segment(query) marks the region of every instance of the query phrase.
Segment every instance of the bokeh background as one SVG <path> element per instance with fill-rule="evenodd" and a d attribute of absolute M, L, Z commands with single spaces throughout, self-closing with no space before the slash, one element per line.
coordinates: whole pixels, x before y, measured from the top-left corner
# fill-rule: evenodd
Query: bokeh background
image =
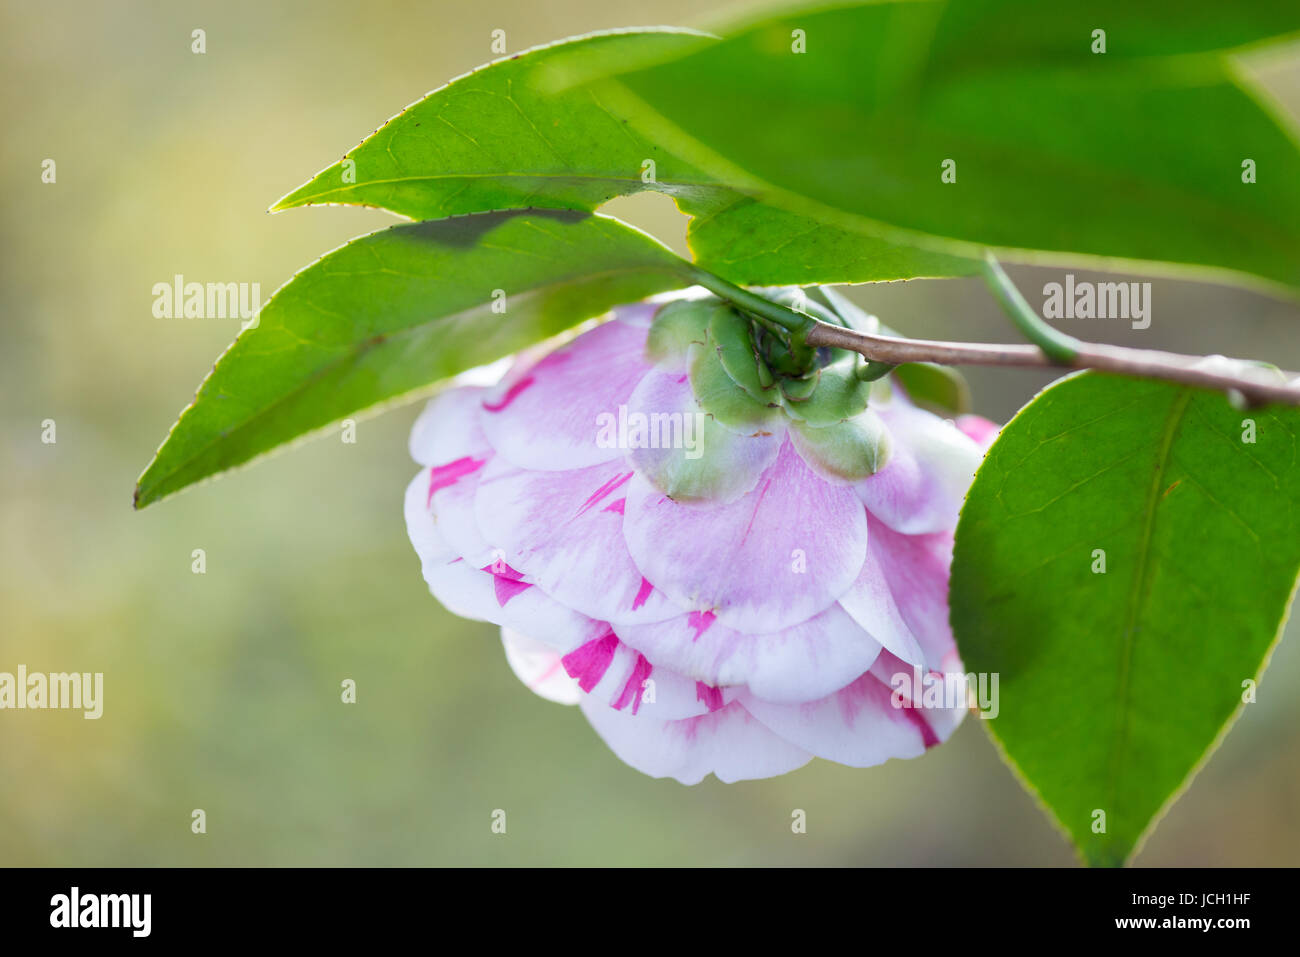
<path fill-rule="evenodd" d="M 509 672 L 494 628 L 451 618 L 427 593 L 402 523 L 402 491 L 415 470 L 405 448 L 416 406 L 362 422 L 353 446 L 325 437 L 137 514 L 130 509 L 133 482 L 213 361 L 237 332 L 237 320 L 155 320 L 150 287 L 179 273 L 196 281 L 260 282 L 264 299 L 297 269 L 348 238 L 394 221 L 381 211 L 322 207 L 269 216 L 263 210 L 421 94 L 491 58 L 490 31 L 504 28 L 511 52 L 594 29 L 661 23 L 695 25 L 718 14 L 694 0 L 482 0 L 476 3 L 294 2 L 2 3 L 0 16 L 3 204 L 0 208 L 0 669 L 105 672 L 105 717 L 89 722 L 75 712 L 0 711 L 0 865 L 1073 864 L 1067 845 L 1002 763 L 976 719 L 922 759 L 858 771 L 819 761 L 777 780 L 689 788 L 640 776 L 608 752 L 579 713 L 529 695 Z M 1300 864 L 1300 633 L 1280 643 L 1259 696 L 1136 860 L 1139 865 Z M 1153 347 L 1258 357 L 1300 369 L 1300 308 L 1255 293 L 1198 283 L 1156 280 L 1152 328 L 1134 333 L 1122 321 L 1062 322 L 1075 335 Z M 852 296 L 909 335 L 999 340 L 1012 333 L 977 280 L 859 286 Z M 1034 372 L 971 371 L 979 412 L 1004 420 L 1051 378 Z M 681 249 L 684 221 L 664 198 L 619 199 L 610 208 Z M 1298 58 L 1273 56 L 1251 68 L 1295 115 L 1300 106 Z M 1064 270 L 1012 269 L 1030 298 Z M 791 834 L 791 809 L 807 810 L 808 834 Z M 509 813 L 506 836 L 489 832 L 494 808 Z M 357 681 L 357 705 L 340 704 L 342 679 Z M 57 184 L 40 183 L 42 159 L 57 160 Z M 57 444 L 41 444 L 41 420 L 57 420 Z M 191 834 L 191 809 L 207 811 L 207 834 Z M 206 550 L 206 575 L 190 572 L 193 549 Z M 207 54 L 191 53 L 193 29 L 206 30 Z"/>

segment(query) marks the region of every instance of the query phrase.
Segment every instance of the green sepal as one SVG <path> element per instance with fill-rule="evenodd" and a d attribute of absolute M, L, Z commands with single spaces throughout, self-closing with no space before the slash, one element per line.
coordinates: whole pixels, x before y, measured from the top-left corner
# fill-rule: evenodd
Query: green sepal
<path fill-rule="evenodd" d="M 790 433 L 794 446 L 804 460 L 829 479 L 854 482 L 867 478 L 884 466 L 888 459 L 891 443 L 888 429 L 875 413 L 867 410 L 849 419 L 822 427 L 816 427 L 804 422 L 791 422 Z"/>

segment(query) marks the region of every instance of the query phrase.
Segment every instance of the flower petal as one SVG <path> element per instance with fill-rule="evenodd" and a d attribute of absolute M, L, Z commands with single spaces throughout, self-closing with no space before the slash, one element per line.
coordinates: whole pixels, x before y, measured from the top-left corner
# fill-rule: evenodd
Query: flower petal
<path fill-rule="evenodd" d="M 926 660 L 925 652 L 903 614 L 890 583 L 890 577 L 887 570 L 893 559 L 882 541 L 878 543 L 876 537 L 883 524 L 874 519 L 869 521 L 867 554 L 860 573 L 852 584 L 839 598 L 839 604 L 865 631 L 888 651 L 911 664 L 924 664 Z"/>
<path fill-rule="evenodd" d="M 966 414 L 957 417 L 955 421 L 958 428 L 975 442 L 986 453 L 998 436 L 1001 427 L 997 423 L 978 415 Z"/>
<path fill-rule="evenodd" d="M 710 612 L 679 615 L 662 622 L 618 627 L 617 632 L 627 643 L 657 664 L 715 686 L 745 686 L 756 695 L 770 701 L 797 702 L 818 699 L 844 686 L 869 669 L 882 647 L 838 605 L 832 605 L 824 612 L 781 631 L 762 635 L 743 634 L 716 621 Z"/>
<path fill-rule="evenodd" d="M 594 621 L 566 607 L 527 582 L 514 577 L 503 568 L 500 575 L 476 568 L 455 552 L 442 537 L 425 503 L 427 492 L 427 471 L 421 471 L 408 487 L 405 500 L 405 512 L 408 534 L 421 561 L 422 571 L 433 595 L 451 612 L 462 617 L 511 627 L 566 653 L 609 629 L 605 623 Z"/>
<path fill-rule="evenodd" d="M 778 704 L 764 701 L 746 692 L 737 700 L 757 718 L 779 735 L 817 756 L 855 767 L 866 767 L 880 764 L 892 757 L 913 758 L 947 737 L 955 725 L 949 713 L 943 713 L 941 723 L 932 723 L 932 709 L 894 706 L 890 687 L 869 672 L 846 687 L 822 699 L 802 704 Z"/>
<path fill-rule="evenodd" d="M 562 604 L 592 618 L 614 623 L 661 620 L 680 611 L 663 594 L 646 582 L 628 552 L 622 533 L 624 501 L 633 472 L 621 461 L 568 471 L 530 471 L 516 468 L 502 458 L 495 459 L 481 472 L 476 500 L 477 522 L 487 540 L 499 551 L 505 563 Z"/>
<path fill-rule="evenodd" d="M 565 705 L 576 705 L 582 697 L 577 681 L 568 674 L 563 666 L 562 655 L 550 646 L 504 626 L 501 630 L 507 661 L 518 678 L 531 690 L 543 698 Z"/>
<path fill-rule="evenodd" d="M 718 710 L 735 697 L 736 689 L 719 689 L 690 679 L 670 669 L 655 666 L 641 653 L 622 642 L 613 632 L 600 636 L 562 657 L 562 666 L 576 680 L 581 691 L 611 708 L 635 716 L 644 716 L 647 721 L 679 720 Z"/>
<path fill-rule="evenodd" d="M 628 460 L 635 470 L 664 494 L 677 501 L 721 504 L 734 501 L 754 488 L 765 471 L 776 461 L 785 431 L 778 416 L 771 421 L 769 430 L 744 436 L 721 425 L 713 417 L 702 412 L 684 375 L 653 371 L 644 376 L 628 400 L 626 417 L 627 435 L 619 438 L 628 448 Z"/>
<path fill-rule="evenodd" d="M 647 579 L 676 603 L 689 611 L 712 612 L 723 625 L 751 634 L 770 634 L 809 619 L 828 608 L 855 580 L 865 559 L 867 540 L 866 513 L 850 488 L 830 485 L 814 474 L 786 441 L 775 464 L 764 475 L 755 490 L 725 505 L 688 505 L 673 502 L 638 475 L 629 483 L 624 532 L 633 559 Z"/>
<path fill-rule="evenodd" d="M 777 736 L 735 702 L 709 714 L 677 721 L 658 721 L 634 717 L 611 708 L 588 696 L 579 705 L 596 731 L 619 758 L 636 769 L 655 778 L 671 777 L 686 785 L 697 784 L 711 772 L 724 782 L 770 777 L 786 773 L 807 763 L 811 755 Z"/>
<path fill-rule="evenodd" d="M 617 414 L 648 367 L 643 353 L 647 329 L 635 323 L 611 319 L 529 366 L 513 373 L 481 398 L 479 420 L 492 448 L 517 467 L 543 471 L 582 468 L 622 458 L 622 449 L 598 445 L 598 417 L 604 413 Z"/>
<path fill-rule="evenodd" d="M 898 531 L 908 534 L 920 534 L 954 529 L 966 493 L 982 456 L 981 448 L 951 422 L 914 406 L 896 390 L 892 399 L 872 406 L 889 429 L 891 440 L 891 454 L 884 468 L 856 485 L 859 496 L 873 514 Z"/>
<path fill-rule="evenodd" d="M 489 391 L 480 387 L 456 387 L 442 392 L 430 399 L 416 420 L 409 439 L 409 451 L 414 461 L 424 466 L 442 465 L 466 457 L 483 458 L 490 450 L 486 437 L 478 425 L 478 412 L 483 396 Z"/>
<path fill-rule="evenodd" d="M 869 549 L 876 555 L 901 618 L 924 653 L 923 661 L 904 654 L 898 655 L 914 664 L 924 664 L 932 670 L 960 666 L 949 621 L 948 588 L 953 542 L 951 532 L 911 536 L 898 533 L 874 518 L 870 518 Z"/>

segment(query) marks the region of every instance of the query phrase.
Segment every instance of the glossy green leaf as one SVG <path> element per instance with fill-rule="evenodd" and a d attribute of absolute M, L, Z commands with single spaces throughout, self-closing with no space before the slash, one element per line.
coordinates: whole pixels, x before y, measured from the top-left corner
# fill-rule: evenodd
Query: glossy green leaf
<path fill-rule="evenodd" d="M 1294 288 L 1300 284 L 1300 153 L 1291 123 L 1238 82 L 1236 69 L 1214 48 L 1259 40 L 1300 27 L 1300 5 L 1265 4 L 1236 20 L 1238 4 L 1110 4 L 1107 54 L 1090 52 L 1092 20 L 1078 3 L 1046 4 L 1031 22 L 1058 15 L 1065 27 L 1048 32 L 1041 44 L 1005 14 L 1020 5 L 910 0 L 795 12 L 757 24 L 667 63 L 634 71 L 594 88 L 647 134 L 695 165 L 764 203 L 840 228 L 969 256 L 983 246 L 997 247 L 1006 259 L 1057 261 L 1066 253 L 1213 270 Z M 793 51 L 800 30 L 807 52 Z M 1243 182 L 1248 160 L 1255 182 Z M 1062 48 L 1076 29 L 1078 42 Z"/>
<path fill-rule="evenodd" d="M 693 217 L 688 227 L 687 240 L 697 264 L 733 282 L 744 285 L 836 283 L 858 283 L 974 275 L 980 270 L 979 261 L 907 245 L 784 210 L 736 192 L 678 198 L 677 206 Z"/>
<path fill-rule="evenodd" d="M 598 34 L 532 50 L 492 63 L 456 79 L 403 110 L 343 158 L 276 203 L 273 210 L 323 203 L 359 204 L 380 207 L 420 221 L 471 212 L 530 207 L 590 210 L 616 196 L 652 188 L 678 196 L 715 188 L 708 177 L 633 131 L 622 118 L 612 115 L 590 89 L 553 90 L 544 80 L 554 61 L 601 55 L 616 63 L 633 53 L 665 56 L 700 43 L 700 35 L 690 31 L 655 30 Z"/>
<path fill-rule="evenodd" d="M 1168 384 L 1083 374 L 1063 380 L 1043 392 L 1006 426 L 977 474 L 957 528 L 950 594 L 951 620 L 967 671 L 999 675 L 998 714 L 986 724 L 1028 787 L 1037 793 L 1091 864 L 1117 865 L 1129 858 L 1157 815 L 1169 805 L 1241 708 L 1282 629 L 1300 569 L 1300 410 L 1280 407 L 1241 412 L 1220 395 Z"/>
<path fill-rule="evenodd" d="M 598 64 L 625 66 L 630 59 L 655 61 L 699 47 L 706 40 L 696 32 L 659 29 L 596 34 L 530 50 L 485 66 L 434 91 L 401 112 L 348 154 L 276 203 L 273 210 L 325 203 L 373 205 L 419 221 L 478 211 L 524 208 L 593 209 L 614 197 L 652 189 L 674 197 L 683 211 L 693 216 L 689 240 L 698 262 L 726 278 L 748 284 L 869 281 L 972 274 L 978 264 L 820 223 L 754 201 L 671 154 L 660 142 L 635 132 L 626 120 L 612 113 L 593 89 L 559 84 L 559 78 Z"/>
<path fill-rule="evenodd" d="M 610 218 L 581 212 L 490 213 L 393 227 L 354 240 L 300 272 L 262 308 L 258 325 L 245 331 L 219 361 L 138 482 L 136 504 L 139 508 L 346 416 L 383 403 L 415 397 L 439 381 L 556 334 L 612 306 L 684 284 L 682 260 L 647 236 Z"/>

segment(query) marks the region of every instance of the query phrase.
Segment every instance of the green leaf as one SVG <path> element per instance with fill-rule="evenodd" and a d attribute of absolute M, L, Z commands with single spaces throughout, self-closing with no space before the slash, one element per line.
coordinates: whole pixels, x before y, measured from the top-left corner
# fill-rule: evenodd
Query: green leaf
<path fill-rule="evenodd" d="M 1108 53 L 1092 54 L 1089 45 L 1094 19 L 1077 3 L 1042 5 L 1062 19 L 1041 43 L 1003 16 L 1021 5 L 905 1 L 803 11 L 766 21 L 664 64 L 639 69 L 594 87 L 605 102 L 674 153 L 763 203 L 842 229 L 961 255 L 996 246 L 1007 260 L 1056 261 L 1069 254 L 1224 271 L 1294 288 L 1300 284 L 1300 154 L 1291 123 L 1238 83 L 1236 69 L 1213 47 L 1254 41 L 1300 26 L 1300 4 L 1268 4 L 1235 21 L 1237 5 L 1159 3 L 1154 14 L 1142 4 L 1109 4 Z M 803 30 L 808 52 L 792 52 L 794 30 Z M 1244 161 L 1253 160 L 1257 182 L 1243 182 Z M 942 181 L 947 160 L 956 181 Z M 728 256 L 717 242 L 710 253 Z"/>
<path fill-rule="evenodd" d="M 967 670 L 999 675 L 999 713 L 987 723 L 1006 756 L 1068 832 L 1086 862 L 1115 866 L 1129 859 L 1156 817 L 1174 798 L 1241 709 L 1245 682 L 1257 680 L 1281 631 L 1300 570 L 1300 410 L 1279 407 L 1241 413 L 1221 395 L 1167 384 L 1084 374 L 1063 380 L 1043 392 L 1006 426 L 977 474 L 957 528 L 950 594 L 951 620 Z M 1104 812 L 1105 833 L 1094 832 L 1097 811 Z"/>
<path fill-rule="evenodd" d="M 490 64 L 453 81 L 405 109 L 341 159 L 277 202 L 272 210 L 327 203 L 371 205 L 420 221 L 477 211 L 523 208 L 593 209 L 614 197 L 651 189 L 672 196 L 692 219 L 690 242 L 699 263 L 725 277 L 746 284 L 779 284 L 827 281 L 854 282 L 972 274 L 978 263 L 841 230 L 753 201 L 673 155 L 613 114 L 591 88 L 560 84 L 563 77 L 644 60 L 656 61 L 699 47 L 706 39 L 694 31 L 660 29 L 596 34 L 538 48 Z"/>
<path fill-rule="evenodd" d="M 562 63 L 572 68 L 585 58 L 608 57 L 614 63 L 634 55 L 663 57 L 698 45 L 702 37 L 697 32 L 662 29 L 589 35 L 496 61 L 450 82 L 405 109 L 343 158 L 276 203 L 273 210 L 323 203 L 359 204 L 380 207 L 420 221 L 471 212 L 529 207 L 591 210 L 613 197 L 650 188 L 674 195 L 703 195 L 718 187 L 707 176 L 633 131 L 624 120 L 611 114 L 590 89 L 553 90 L 545 78 Z M 654 181 L 645 182 L 646 160 L 654 161 Z"/>
<path fill-rule="evenodd" d="M 678 198 L 677 206 L 692 217 L 686 238 L 697 264 L 733 282 L 744 285 L 838 283 L 859 283 L 973 275 L 979 271 L 979 261 L 898 243 L 852 229 L 842 228 L 766 204 L 741 194 L 729 192 Z"/>
<path fill-rule="evenodd" d="M 244 332 L 221 358 L 140 479 L 135 493 L 139 508 L 346 416 L 383 403 L 417 397 L 433 384 L 547 338 L 613 306 L 684 284 L 683 261 L 649 237 L 613 219 L 582 212 L 491 213 L 393 227 L 356 239 L 300 272 L 262 308 L 257 326 Z"/>
<path fill-rule="evenodd" d="M 1230 50 L 1293 33 L 1300 28 L 1300 17 L 1292 0 L 1250 0 L 1234 4 L 1192 0 L 1058 0 L 1048 5 L 1037 0 L 965 0 L 947 5 L 932 44 L 936 55 L 976 63 L 997 63 L 1013 57 L 1052 59 L 1093 57 L 1094 30 L 1105 28 L 1105 55 L 1111 58 L 1151 57 Z"/>

